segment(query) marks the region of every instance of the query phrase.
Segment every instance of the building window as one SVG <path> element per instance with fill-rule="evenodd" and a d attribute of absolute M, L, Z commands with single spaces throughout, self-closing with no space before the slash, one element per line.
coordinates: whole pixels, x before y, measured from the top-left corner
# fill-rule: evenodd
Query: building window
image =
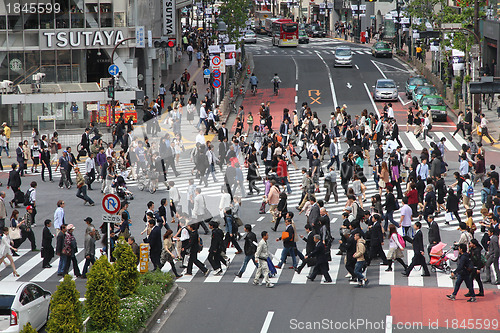
<path fill-rule="evenodd" d="M 5 16 L 3 15 L 1 15 L 0 18 L 0 30 L 5 30 L 7 27 L 7 21 Z"/>
<path fill-rule="evenodd" d="M 83 28 L 84 26 L 84 16 L 82 8 L 83 8 L 83 2 L 80 0 L 79 1 L 75 0 L 70 0 L 71 27 L 74 28 Z"/>
<path fill-rule="evenodd" d="M 57 51 L 57 81 L 58 83 L 65 82 L 71 82 L 71 55 L 70 50 L 61 50 Z"/>
<path fill-rule="evenodd" d="M 60 6 L 60 12 L 55 14 L 56 16 L 56 27 L 59 28 L 68 28 L 70 27 L 69 20 L 69 0 L 59 0 Z"/>
<path fill-rule="evenodd" d="M 31 75 L 36 73 L 39 72 L 40 66 L 40 51 L 36 50 L 38 51 L 25 51 L 25 57 L 26 75 L 27 75 L 26 79 L 24 83 L 31 83 L 32 79 Z"/>
<path fill-rule="evenodd" d="M 100 4 L 100 13 L 101 27 L 112 27 L 113 25 L 113 16 L 112 5 L 110 4 Z"/>
<path fill-rule="evenodd" d="M 86 4 L 86 27 L 89 28 L 97 28 L 100 26 L 98 25 L 99 19 L 98 4 L 94 3 L 90 4 Z"/>
<path fill-rule="evenodd" d="M 39 15 L 36 13 L 32 14 L 23 14 L 24 16 L 24 28 L 27 29 L 39 29 Z"/>
<path fill-rule="evenodd" d="M 49 51 L 41 51 L 41 65 L 40 72 L 42 72 L 46 74 L 44 81 L 47 82 L 56 82 L 56 73 L 55 66 L 56 62 L 55 51 L 51 50 Z"/>

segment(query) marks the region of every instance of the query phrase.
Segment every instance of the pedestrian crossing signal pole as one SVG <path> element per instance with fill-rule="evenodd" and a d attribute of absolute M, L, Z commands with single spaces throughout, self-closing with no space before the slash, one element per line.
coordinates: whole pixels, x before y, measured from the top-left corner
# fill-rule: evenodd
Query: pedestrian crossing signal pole
<path fill-rule="evenodd" d="M 110 81 L 109 83 L 108 90 L 108 98 L 111 98 L 112 118 L 112 122 L 114 125 L 115 121 L 115 77 L 113 76 Z"/>

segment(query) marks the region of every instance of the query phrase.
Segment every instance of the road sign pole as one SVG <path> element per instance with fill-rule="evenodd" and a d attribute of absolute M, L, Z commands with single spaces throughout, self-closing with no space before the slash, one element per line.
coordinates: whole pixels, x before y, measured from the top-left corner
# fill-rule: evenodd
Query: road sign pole
<path fill-rule="evenodd" d="M 111 226 L 108 221 L 107 227 L 108 225 L 107 235 L 108 233 L 107 242 L 108 242 L 107 246 L 108 262 L 112 263 L 111 262 L 111 241 L 110 243 L 111 237 L 110 238 L 111 230 Z"/>

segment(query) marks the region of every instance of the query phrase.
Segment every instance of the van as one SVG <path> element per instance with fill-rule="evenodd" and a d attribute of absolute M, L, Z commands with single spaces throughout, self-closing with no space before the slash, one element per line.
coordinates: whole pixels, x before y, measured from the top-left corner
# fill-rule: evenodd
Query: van
<path fill-rule="evenodd" d="M 350 47 L 346 46 L 340 46 L 342 47 L 337 47 L 335 50 L 335 54 L 334 67 L 339 66 L 348 66 L 352 67 L 352 52 Z"/>

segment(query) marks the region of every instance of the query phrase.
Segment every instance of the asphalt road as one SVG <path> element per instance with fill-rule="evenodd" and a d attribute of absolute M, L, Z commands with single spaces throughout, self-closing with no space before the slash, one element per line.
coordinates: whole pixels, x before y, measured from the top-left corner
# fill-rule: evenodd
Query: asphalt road
<path fill-rule="evenodd" d="M 395 273 L 387 277 L 377 265 L 368 269 L 368 276 L 373 282 L 369 288 L 357 289 L 344 278 L 346 272 L 340 257 L 336 256 L 331 266 L 331 273 L 335 270 L 334 285 L 322 285 L 319 279 L 312 283 L 304 281 L 305 271 L 298 277 L 289 269 L 281 270 L 274 289 L 267 289 L 236 280 L 234 276 L 242 262 L 242 256 L 233 255 L 233 263 L 220 279 L 212 275 L 206 279 L 196 274 L 189 283 L 179 282 L 188 292 L 162 330 L 176 333 L 181 330 L 212 332 L 260 332 L 315 331 L 291 322 L 317 321 L 327 319 L 337 322 L 361 319 L 372 323 L 385 321 L 389 315 L 396 322 L 408 322 L 408 315 L 414 322 L 422 322 L 424 327 L 429 326 L 429 321 L 437 314 L 442 330 L 446 321 L 458 318 L 491 319 L 498 318 L 498 305 L 493 302 L 500 292 L 496 287 L 488 286 L 487 297 L 481 299 L 475 304 L 465 304 L 464 299 L 451 303 L 445 300 L 445 295 L 451 292 L 449 277 L 439 275 L 423 279 L 417 271 L 409 280 L 400 275 L 401 268 L 395 264 Z M 245 110 L 255 112 L 259 102 L 270 101 L 274 118 L 274 127 L 279 126 L 282 107 L 294 110 L 305 100 L 323 121 L 328 121 L 330 112 L 334 110 L 334 105 L 347 104 L 350 115 L 359 114 L 365 107 L 370 113 L 382 108 L 382 103 L 372 103 L 370 93 L 376 80 L 384 75 L 396 80 L 399 86 L 401 100 L 394 103 L 401 133 L 406 120 L 404 113 L 406 100 L 403 93 L 404 83 L 410 74 L 404 66 L 394 59 L 376 59 L 369 55 L 369 49 L 360 45 L 352 45 L 355 52 L 353 68 L 333 68 L 333 50 L 346 42 L 323 39 L 316 39 L 295 49 L 279 49 L 271 46 L 267 37 L 260 37 L 257 45 L 246 48 L 254 54 L 255 72 L 260 81 L 258 94 L 254 97 L 246 95 Z M 85 217 L 93 217 L 95 227 L 100 227 L 103 210 L 100 206 L 102 195 L 99 190 L 100 183 L 89 194 L 97 204 L 93 207 L 84 206 L 82 200 L 75 197 L 76 189 L 59 189 L 56 183 L 42 183 L 38 175 L 29 175 L 23 178 L 23 192 L 31 180 L 37 180 L 38 227 L 34 231 L 40 248 L 43 219 L 52 219 L 57 200 L 66 200 L 66 222 L 76 225 L 75 234 L 79 247 L 83 248 Z M 21 246 L 25 254 L 15 260 L 22 274 L 18 281 L 38 281 L 46 289 L 54 291 L 60 279 L 55 274 L 43 273 L 38 253 L 26 252 L 30 245 L 26 243 Z M 142 220 L 149 199 L 157 204 L 167 196 L 164 185 L 154 194 L 138 191 L 136 181 L 128 183 L 135 197 L 129 210 L 132 218 L 131 232 L 139 244 L 143 238 L 140 234 L 144 228 Z M 257 235 L 263 230 L 270 231 L 270 214 L 259 215 L 260 197 L 244 198 L 240 216 L 244 223 L 252 224 Z M 185 207 L 185 189 L 192 165 L 187 152 L 182 154 L 179 178 L 169 173 L 169 178 L 179 184 Z M 209 208 L 215 216 L 218 212 L 221 182 L 213 183 L 209 177 L 209 188 L 203 188 Z M 338 206 L 331 202 L 327 206 L 332 222 L 333 236 L 338 237 L 339 217 L 344 202 L 342 196 Z M 293 193 L 289 200 L 289 209 L 298 213 L 294 208 L 299 194 L 300 174 L 293 170 Z M 444 227 L 441 214 L 441 235 L 444 242 L 449 244 L 459 238 L 455 227 Z M 450 171 L 459 168 L 455 158 L 460 143 L 455 140 L 451 144 L 453 150 L 447 153 Z M 282 230 L 270 234 L 270 253 L 279 254 L 282 244 L 274 240 Z M 278 73 L 282 82 L 279 96 L 273 96 L 271 80 L 274 73 Z M 440 126 L 440 134 L 450 137 L 452 118 Z M 417 144 L 403 132 L 403 143 L 413 150 L 419 150 Z M 304 234 L 305 217 L 295 215 L 300 234 Z M 487 164 L 500 162 L 498 153 L 487 153 Z M 0 280 L 9 279 L 10 269 L 1 267 Z M 84 298 L 85 280 L 77 279 L 76 285 Z M 368 174 L 369 197 L 374 194 L 372 177 Z M 81 269 L 83 265 L 83 253 L 77 255 Z M 357 330 L 369 332 L 379 330 L 356 327 Z M 205 244 L 210 244 L 209 236 L 202 235 Z M 12 198 L 12 192 L 7 190 L 7 202 Z M 350 331 L 351 327 L 334 330 L 341 332 Z M 298 162 L 299 168 L 306 165 L 306 161 Z M 253 265 L 249 264 L 247 270 L 252 273 Z M 437 309 L 430 314 L 424 309 Z M 428 142 L 421 142 L 422 146 L 428 147 Z M 402 299 L 397 295 L 411 295 Z M 223 179 L 218 170 L 217 179 Z M 270 311 L 275 313 L 268 321 Z M 452 183 L 449 175 L 446 183 Z M 424 228 L 425 240 L 428 231 Z M 321 199 L 325 191 L 321 188 Z M 418 331 L 402 329 L 398 331 Z"/>

